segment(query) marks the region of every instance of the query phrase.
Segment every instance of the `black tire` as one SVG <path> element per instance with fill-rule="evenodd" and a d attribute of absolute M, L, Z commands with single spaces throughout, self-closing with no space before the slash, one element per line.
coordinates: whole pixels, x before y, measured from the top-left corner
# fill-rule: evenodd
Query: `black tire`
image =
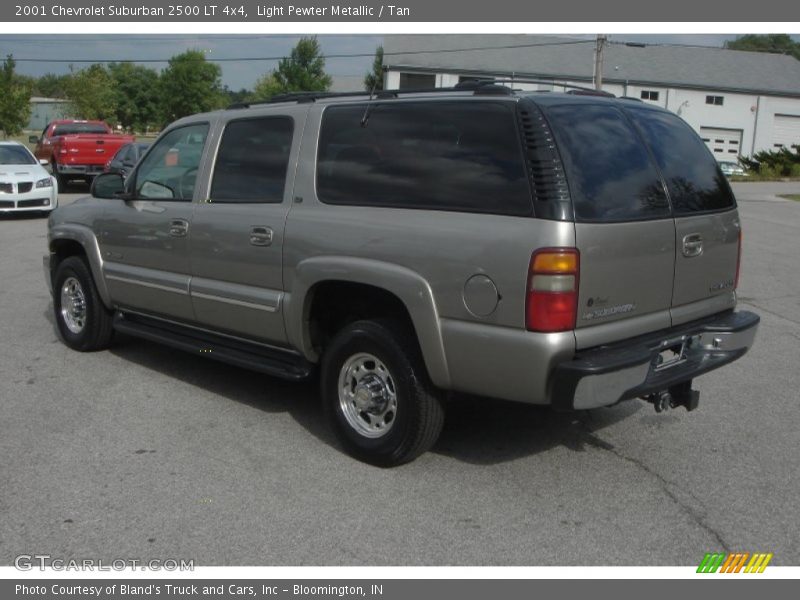
<path fill-rule="evenodd" d="M 408 326 L 389 320 L 365 321 L 350 323 L 336 335 L 324 352 L 321 376 L 321 395 L 326 416 L 338 438 L 348 453 L 365 462 L 384 467 L 396 466 L 411 461 L 432 447 L 441 432 L 444 419 L 444 409 L 440 394 L 429 380 L 417 342 Z M 348 384 L 345 367 L 353 364 L 353 358 L 366 355 L 377 358 L 383 373 L 387 374 L 383 393 L 377 393 L 381 401 L 387 393 L 393 398 L 391 406 L 396 406 L 396 412 L 388 411 L 380 419 L 391 418 L 384 432 L 372 432 L 375 438 L 359 429 L 371 428 L 365 411 L 360 412 L 356 404 L 357 391 L 350 402 L 340 399 L 340 377 L 351 390 L 359 388 Z M 367 358 L 362 371 L 376 380 L 379 367 Z"/>
<path fill-rule="evenodd" d="M 65 193 L 69 182 L 69 180 L 57 170 L 57 165 L 53 159 L 51 159 L 52 171 L 52 175 L 55 177 L 58 190 L 58 193 Z"/>
<path fill-rule="evenodd" d="M 85 352 L 105 349 L 109 346 L 113 337 L 112 314 L 103 304 L 98 293 L 89 268 L 83 257 L 72 256 L 63 260 L 58 266 L 53 277 L 53 301 L 55 321 L 62 338 L 66 345 L 75 350 Z M 68 324 L 69 319 L 62 309 L 69 311 L 70 306 L 62 307 L 62 291 L 66 285 L 72 285 L 74 281 L 79 285 L 84 309 L 82 318 L 77 321 L 84 323 L 78 332 L 74 330 L 77 325 L 73 316 L 73 329 Z"/>

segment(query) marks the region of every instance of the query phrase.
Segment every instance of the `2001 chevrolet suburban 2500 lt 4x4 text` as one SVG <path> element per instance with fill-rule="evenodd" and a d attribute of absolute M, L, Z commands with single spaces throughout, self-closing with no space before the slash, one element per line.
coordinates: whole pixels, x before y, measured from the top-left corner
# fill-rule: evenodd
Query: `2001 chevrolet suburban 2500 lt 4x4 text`
<path fill-rule="evenodd" d="M 443 425 L 442 394 L 455 391 L 569 409 L 590 409 L 641 396 L 661 408 L 697 404 L 692 378 L 740 358 L 752 344 L 759 318 L 750 312 L 734 311 L 741 245 L 740 222 L 731 188 L 699 137 L 677 115 L 639 102 L 583 93 L 522 93 L 494 83 L 446 91 L 349 95 L 301 94 L 182 119 L 167 128 L 124 182 L 115 174 L 97 176 L 90 196 L 55 211 L 50 218 L 46 272 L 53 294 L 57 326 L 66 345 L 83 352 L 107 347 L 115 330 L 162 342 L 238 365 L 289 379 L 304 379 L 319 369 L 324 409 L 347 451 L 369 462 L 392 466 L 412 459 L 433 445 Z"/>

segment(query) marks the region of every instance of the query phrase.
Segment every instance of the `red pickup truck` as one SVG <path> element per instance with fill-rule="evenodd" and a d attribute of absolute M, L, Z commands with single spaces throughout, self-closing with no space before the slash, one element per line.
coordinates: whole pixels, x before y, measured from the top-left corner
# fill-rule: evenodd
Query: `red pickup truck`
<path fill-rule="evenodd" d="M 122 145 L 136 140 L 134 136 L 114 134 L 110 126 L 102 121 L 74 120 L 61 119 L 51 122 L 44 129 L 40 138 L 33 138 L 29 140 L 36 143 L 35 154 L 38 159 L 44 159 L 50 162 L 53 174 L 57 178 L 59 189 L 64 189 L 71 179 L 80 178 L 90 180 L 97 174 L 103 172 L 105 165 Z"/>

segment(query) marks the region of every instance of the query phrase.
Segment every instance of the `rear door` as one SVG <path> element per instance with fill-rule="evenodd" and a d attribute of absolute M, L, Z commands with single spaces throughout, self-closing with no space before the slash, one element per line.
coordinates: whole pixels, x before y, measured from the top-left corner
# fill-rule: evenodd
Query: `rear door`
<path fill-rule="evenodd" d="M 575 216 L 576 244 L 580 253 L 580 274 L 576 337 L 578 347 L 583 348 L 630 337 L 670 326 L 675 262 L 675 226 L 664 187 L 654 163 L 634 126 L 619 107 L 607 102 L 577 102 L 573 104 L 547 106 L 546 115 L 554 131 L 566 173 Z"/>
<path fill-rule="evenodd" d="M 283 307 L 282 252 L 286 218 L 292 202 L 291 180 L 308 106 L 287 106 L 281 113 L 231 120 L 225 125 L 217 152 L 206 200 L 197 205 L 193 219 L 191 296 L 197 321 L 214 329 L 279 345 L 285 343 L 286 337 L 282 311 Z"/>
<path fill-rule="evenodd" d="M 734 291 L 739 249 L 740 224 L 734 198 L 728 182 L 718 167 L 714 157 L 691 127 L 676 116 L 665 112 L 630 108 L 629 113 L 651 149 L 665 181 L 675 217 L 675 276 L 671 310 L 673 324 L 680 324 L 733 307 L 735 303 Z"/>

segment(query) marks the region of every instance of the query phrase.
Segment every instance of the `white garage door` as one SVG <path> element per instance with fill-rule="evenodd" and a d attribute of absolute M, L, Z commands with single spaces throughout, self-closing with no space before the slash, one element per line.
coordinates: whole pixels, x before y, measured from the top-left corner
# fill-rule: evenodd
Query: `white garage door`
<path fill-rule="evenodd" d="M 729 161 L 736 162 L 737 157 L 741 154 L 741 150 L 742 130 L 701 127 L 700 132 L 701 137 L 712 152 L 718 161 Z"/>
<path fill-rule="evenodd" d="M 790 149 L 794 146 L 800 145 L 800 116 L 775 114 L 774 118 L 773 137 L 773 147 L 777 149 L 783 147 Z"/>

